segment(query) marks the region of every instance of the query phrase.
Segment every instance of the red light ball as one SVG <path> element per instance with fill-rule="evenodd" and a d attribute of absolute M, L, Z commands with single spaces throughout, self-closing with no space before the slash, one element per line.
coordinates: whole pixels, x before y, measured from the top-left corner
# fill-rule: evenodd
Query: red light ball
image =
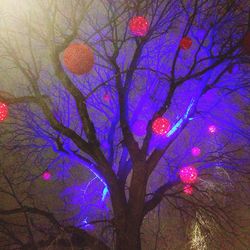
<path fill-rule="evenodd" d="M 183 37 L 180 42 L 180 48 L 185 50 L 189 49 L 192 45 L 192 39 L 186 36 L 187 37 Z"/>
<path fill-rule="evenodd" d="M 181 169 L 179 173 L 181 181 L 186 184 L 191 184 L 196 182 L 198 176 L 198 172 L 194 166 L 188 166 L 181 168 Z"/>
<path fill-rule="evenodd" d="M 63 56 L 63 60 L 65 65 L 68 70 L 77 75 L 81 75 L 87 73 L 93 68 L 94 62 L 94 56 L 93 52 L 91 48 L 85 44 L 79 43 L 73 43 L 68 46 L 65 50 Z"/>
<path fill-rule="evenodd" d="M 192 186 L 188 184 L 189 185 L 185 185 L 183 189 L 183 192 L 188 195 L 192 195 L 193 191 L 193 187 Z"/>
<path fill-rule="evenodd" d="M 49 171 L 45 171 L 42 175 L 43 180 L 47 181 L 51 179 L 51 173 Z"/>
<path fill-rule="evenodd" d="M 129 28 L 132 34 L 136 36 L 142 37 L 146 35 L 149 29 L 149 25 L 148 21 L 145 17 L 141 16 L 136 16 L 132 18 L 131 18 L 129 22 Z"/>
<path fill-rule="evenodd" d="M 196 147 L 193 147 L 191 151 L 193 156 L 195 156 L 195 157 L 200 155 L 201 151 L 200 148 Z"/>
<path fill-rule="evenodd" d="M 250 31 L 248 32 L 247 33 L 244 38 L 243 42 L 243 46 L 246 52 L 249 53 L 250 53 Z"/>
<path fill-rule="evenodd" d="M 111 98 L 111 96 L 107 93 L 106 92 L 103 96 L 103 101 L 108 102 L 106 103 L 110 102 Z"/>
<path fill-rule="evenodd" d="M 216 126 L 214 125 L 210 125 L 208 128 L 209 132 L 212 134 L 216 132 L 217 130 Z"/>
<path fill-rule="evenodd" d="M 0 102 L 0 122 L 5 121 L 8 116 L 8 108 L 7 104 Z"/>
<path fill-rule="evenodd" d="M 169 121 L 167 121 L 169 120 L 163 117 L 160 117 L 154 120 L 152 125 L 152 129 L 154 133 L 159 135 L 163 135 L 167 134 L 170 130 L 171 126 Z"/>

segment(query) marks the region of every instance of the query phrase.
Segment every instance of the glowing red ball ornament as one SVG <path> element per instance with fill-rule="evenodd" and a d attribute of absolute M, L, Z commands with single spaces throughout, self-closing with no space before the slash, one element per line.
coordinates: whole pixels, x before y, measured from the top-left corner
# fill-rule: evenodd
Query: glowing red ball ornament
<path fill-rule="evenodd" d="M 194 166 L 188 166 L 181 168 L 181 169 L 179 173 L 180 178 L 183 183 L 187 184 L 191 184 L 196 182 L 198 176 L 198 172 Z"/>
<path fill-rule="evenodd" d="M 93 52 L 91 48 L 85 44 L 79 43 L 74 43 L 72 44 L 71 44 L 66 48 L 64 52 L 63 57 L 64 64 L 68 70 L 77 75 L 81 75 L 87 73 L 93 68 L 94 62 L 94 56 Z"/>
<path fill-rule="evenodd" d="M 200 148 L 196 147 L 193 147 L 191 151 L 193 156 L 195 156 L 195 157 L 199 156 L 201 152 Z"/>
<path fill-rule="evenodd" d="M 110 102 L 111 98 L 111 96 L 107 93 L 106 92 L 103 96 L 103 101 L 108 102 L 106 103 Z"/>
<path fill-rule="evenodd" d="M 246 52 L 249 53 L 250 53 L 250 31 L 248 31 L 244 38 L 243 42 L 243 46 Z"/>
<path fill-rule="evenodd" d="M 149 23 L 147 19 L 145 17 L 141 16 L 136 16 L 132 18 L 131 18 L 129 22 L 129 28 L 131 33 L 136 36 L 142 37 L 146 35 L 149 29 Z"/>
<path fill-rule="evenodd" d="M 42 175 L 43 180 L 47 181 L 51 179 L 51 173 L 49 171 L 45 171 Z"/>
<path fill-rule="evenodd" d="M 216 126 L 214 125 L 210 125 L 208 128 L 209 132 L 212 134 L 216 132 L 217 130 Z"/>
<path fill-rule="evenodd" d="M 163 135 L 167 134 L 170 131 L 171 125 L 167 118 L 161 117 L 159 117 L 154 120 L 152 125 L 152 129 L 154 133 L 159 135 Z"/>
<path fill-rule="evenodd" d="M 180 42 L 180 48 L 185 50 L 189 49 L 192 45 L 192 39 L 186 36 L 182 38 Z"/>
<path fill-rule="evenodd" d="M 192 195 L 193 191 L 193 187 L 190 185 L 188 184 L 184 186 L 183 191 L 184 193 L 188 195 Z"/>
<path fill-rule="evenodd" d="M 7 104 L 0 102 L 0 122 L 5 121 L 8 116 L 8 108 Z"/>

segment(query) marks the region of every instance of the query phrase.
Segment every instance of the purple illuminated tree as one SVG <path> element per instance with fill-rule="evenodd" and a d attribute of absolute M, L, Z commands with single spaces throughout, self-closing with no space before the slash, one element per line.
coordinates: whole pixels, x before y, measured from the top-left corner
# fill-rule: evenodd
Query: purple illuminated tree
<path fill-rule="evenodd" d="M 249 44 L 246 40 L 250 31 L 248 0 L 192 0 L 183 1 L 149 0 L 135 1 L 131 0 L 65 1 L 50 0 L 32 1 L 26 0 L 15 4 L 11 9 L 20 8 L 20 15 L 7 14 L 0 25 L 1 81 L 0 101 L 8 105 L 9 117 L 0 123 L 1 143 L 2 186 L 0 191 L 9 202 L 0 206 L 0 247 L 13 246 L 19 249 L 38 249 L 52 245 L 82 247 L 101 249 L 135 250 L 147 247 L 145 219 L 157 208 L 174 209 L 187 225 L 192 221 L 207 235 L 206 244 L 214 244 L 208 238 L 224 237 L 233 240 L 232 235 L 237 235 L 232 204 L 240 200 L 249 186 L 249 157 L 246 153 L 249 149 L 249 125 L 247 105 L 249 101 Z M 153 249 L 159 248 L 159 228 Z M 240 190 L 240 195 L 235 195 Z"/>

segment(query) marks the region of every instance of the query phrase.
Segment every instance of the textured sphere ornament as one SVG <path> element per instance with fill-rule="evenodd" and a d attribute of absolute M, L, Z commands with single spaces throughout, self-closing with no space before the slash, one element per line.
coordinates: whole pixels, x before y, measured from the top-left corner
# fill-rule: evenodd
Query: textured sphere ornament
<path fill-rule="evenodd" d="M 188 184 L 184 186 L 183 191 L 184 193 L 188 195 L 192 195 L 193 191 L 193 187 L 190 185 Z"/>
<path fill-rule="evenodd" d="M 145 17 L 141 16 L 136 16 L 132 18 L 131 18 L 129 22 L 129 28 L 131 33 L 136 36 L 142 37 L 146 35 L 149 29 L 149 25 L 148 21 Z"/>
<path fill-rule="evenodd" d="M 187 37 L 183 37 L 180 42 L 180 48 L 185 50 L 189 49 L 192 45 L 192 39 L 186 36 Z"/>
<path fill-rule="evenodd" d="M 47 181 L 51 179 L 51 173 L 49 171 L 45 171 L 42 175 L 43 180 Z"/>
<path fill-rule="evenodd" d="M 167 134 L 170 130 L 171 126 L 169 121 L 167 121 L 169 120 L 163 117 L 160 117 L 154 120 L 152 125 L 152 129 L 154 133 L 159 135 L 163 135 Z"/>
<path fill-rule="evenodd" d="M 72 44 L 71 44 L 66 48 L 64 52 L 63 57 L 64 64 L 68 70 L 77 75 L 81 75 L 87 73 L 93 68 L 94 62 L 94 56 L 93 52 L 91 48 L 85 44 L 79 43 L 74 43 Z"/>
<path fill-rule="evenodd" d="M 107 93 L 106 92 L 103 96 L 103 101 L 107 103 L 109 103 L 111 99 L 111 96 Z"/>
<path fill-rule="evenodd" d="M 8 115 L 8 108 L 7 104 L 0 102 L 0 122 L 1 122 L 7 119 Z"/>
<path fill-rule="evenodd" d="M 181 181 L 186 184 L 191 184 L 196 182 L 198 176 L 198 172 L 194 166 L 188 166 L 181 168 L 181 169 L 179 173 Z"/>
<path fill-rule="evenodd" d="M 191 151 L 193 156 L 195 156 L 195 157 L 199 156 L 201 152 L 200 148 L 196 147 L 193 147 Z"/>
<path fill-rule="evenodd" d="M 216 132 L 217 130 L 216 126 L 214 125 L 210 125 L 208 128 L 209 132 L 212 134 Z"/>
<path fill-rule="evenodd" d="M 243 46 L 246 52 L 249 53 L 250 53 L 250 31 L 248 32 L 247 33 L 244 38 L 243 42 Z"/>

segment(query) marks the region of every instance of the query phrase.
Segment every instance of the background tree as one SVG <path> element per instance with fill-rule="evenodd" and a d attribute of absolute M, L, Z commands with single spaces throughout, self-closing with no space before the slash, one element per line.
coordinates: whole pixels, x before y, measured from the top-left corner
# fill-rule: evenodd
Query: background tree
<path fill-rule="evenodd" d="M 249 187 L 249 158 L 248 111 L 244 109 L 249 101 L 249 40 L 249 15 L 246 0 L 184 1 L 146 0 L 140 1 L 108 0 L 91 1 L 63 0 L 33 1 L 23 0 L 6 6 L 2 11 L 4 18 L 1 22 L 1 85 L 0 100 L 9 106 L 9 118 L 1 123 L 2 183 L 1 191 L 6 201 L 0 208 L 2 244 L 4 249 L 10 248 L 35 249 L 51 245 L 82 247 L 88 246 L 94 249 L 141 249 L 142 242 L 146 241 L 141 229 L 149 215 L 163 201 L 163 209 L 173 208 L 184 221 L 183 226 L 188 224 L 195 232 L 191 247 L 202 249 L 214 243 L 208 240 L 228 236 L 232 244 L 235 239 L 243 241 L 239 236 L 241 224 L 234 212 L 233 203 L 244 200 L 247 204 L 246 191 Z M 94 55 L 94 67 L 87 73 L 78 75 L 67 64 L 69 47 L 74 43 L 87 45 L 90 53 L 86 67 L 91 68 L 91 49 Z M 181 183 L 180 172 L 186 166 L 191 166 L 199 174 L 195 183 Z M 146 17 L 136 32 L 137 24 L 131 26 L 131 19 L 138 16 Z M 159 222 L 154 247 L 158 247 L 160 227 Z M 163 116 L 167 129 L 161 128 Z M 41 177 L 50 181 L 45 185 Z M 92 225 L 97 225 L 94 231 Z"/>

